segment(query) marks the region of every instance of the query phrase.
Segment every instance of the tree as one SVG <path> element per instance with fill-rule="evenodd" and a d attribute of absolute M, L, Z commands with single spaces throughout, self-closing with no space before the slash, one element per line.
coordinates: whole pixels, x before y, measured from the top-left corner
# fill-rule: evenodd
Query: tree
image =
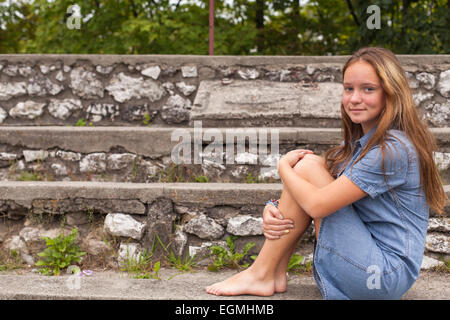
<path fill-rule="evenodd" d="M 450 41 L 448 27 L 450 20 L 450 0 L 374 0 L 369 3 L 380 7 L 381 29 L 368 29 L 366 23 L 369 16 L 367 12 L 368 2 L 363 0 L 234 0 L 230 3 L 224 0 L 215 0 L 215 55 L 310 55 L 349 54 L 363 46 L 384 46 L 398 53 L 419 54 L 450 53 Z M 208 54 L 209 14 L 209 0 L 197 0 L 191 3 L 184 0 L 113 0 L 19 0 L 7 5 L 5 0 L 0 0 L 0 53 L 99 53 L 122 54 Z M 80 28 L 69 28 L 67 23 L 76 17 L 67 10 L 76 2 L 81 11 Z"/>

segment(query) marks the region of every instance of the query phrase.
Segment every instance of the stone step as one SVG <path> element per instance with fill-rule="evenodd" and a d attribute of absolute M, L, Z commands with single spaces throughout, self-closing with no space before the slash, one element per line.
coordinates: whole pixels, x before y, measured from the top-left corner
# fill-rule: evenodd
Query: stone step
<path fill-rule="evenodd" d="M 45 54 L 17 55 L 0 55 L 0 122 L 1 126 L 18 125 L 74 125 L 82 123 L 100 126 L 185 126 L 194 120 L 202 120 L 205 127 L 230 126 L 291 126 L 308 127 L 313 126 L 340 127 L 340 110 L 342 90 L 342 67 L 350 56 L 287 56 L 283 57 L 271 56 L 229 56 L 149 55 L 49 55 Z M 448 125 L 448 117 L 450 79 L 448 75 L 450 55 L 397 55 L 405 71 L 419 114 L 430 126 L 441 127 Z"/>
<path fill-rule="evenodd" d="M 172 224 L 180 226 L 182 231 L 178 236 L 182 238 L 177 244 L 180 255 L 187 250 L 203 250 L 205 246 L 211 245 L 211 241 L 222 241 L 229 235 L 242 236 L 250 241 L 257 241 L 259 245 L 263 239 L 261 229 L 261 213 L 268 199 L 281 197 L 282 184 L 188 183 L 117 183 L 95 182 L 38 182 L 4 181 L 0 185 L 0 212 L 11 221 L 38 220 L 42 222 L 44 216 L 56 218 L 73 225 L 86 224 L 88 215 L 92 220 L 93 216 L 101 217 L 111 214 L 119 219 L 131 220 L 133 224 L 140 226 L 138 233 L 131 233 L 130 237 L 143 242 L 151 241 L 152 232 L 144 232 L 142 228 L 144 224 L 159 231 L 161 237 L 169 241 L 176 231 Z M 434 212 L 430 212 L 430 216 L 439 219 L 430 224 L 430 234 L 438 243 L 442 232 L 448 232 L 448 220 L 444 220 L 450 216 L 450 202 L 446 205 L 444 215 L 437 217 Z M 445 185 L 445 193 L 450 199 L 450 185 Z M 313 234 L 306 236 L 307 241 L 312 240 Z M 444 253 L 448 254 L 448 248 L 443 247 Z M 433 236 L 435 230 L 439 235 Z"/>
<path fill-rule="evenodd" d="M 258 254 L 264 242 L 261 214 L 268 199 L 281 197 L 282 184 L 186 183 L 118 183 L 96 182 L 39 182 L 3 181 L 0 186 L 0 257 L 8 255 L 8 251 L 15 250 L 25 263 L 32 266 L 39 258 L 38 253 L 46 248 L 42 237 L 53 238 L 63 232 L 67 236 L 75 226 L 79 231 L 79 243 L 83 251 L 89 252 L 88 261 L 99 261 L 114 269 L 125 259 L 124 253 L 151 251 L 157 234 L 160 242 L 174 252 L 176 256 L 197 255 L 199 266 L 205 266 L 211 263 L 209 256 L 211 246 L 216 245 L 227 248 L 227 237 L 235 237 L 236 252 L 241 252 L 251 241 L 255 244 L 243 261 L 251 262 L 250 256 Z M 450 253 L 448 249 L 450 206 L 448 201 L 443 216 L 438 216 L 431 211 L 425 253 L 427 258 L 448 259 Z M 299 242 L 296 251 L 310 261 L 313 249 L 314 229 L 311 224 Z M 444 190 L 450 199 L 450 184 Z M 434 265 L 440 261 L 429 259 Z"/>
<path fill-rule="evenodd" d="M 342 140 L 339 128 L 292 128 L 288 127 L 256 128 L 203 128 L 199 123 L 195 123 L 193 128 L 99 127 L 0 127 L 0 180 L 19 180 L 24 179 L 92 181 L 143 182 L 251 182 L 280 182 L 276 168 L 279 156 L 297 148 L 309 149 L 320 155 Z M 450 183 L 450 128 L 431 128 L 440 149 L 435 157 L 445 183 Z M 186 154 L 191 156 L 176 162 L 175 155 Z M 219 158 L 208 157 L 208 150 L 215 151 Z M 233 150 L 227 150 L 227 141 L 234 141 Z M 23 172 L 35 173 L 27 178 Z"/>
<path fill-rule="evenodd" d="M 82 204 L 99 213 L 118 212 L 137 215 L 148 215 L 148 205 L 161 198 L 170 199 L 174 206 L 188 206 L 204 212 L 211 211 L 213 207 L 227 206 L 236 208 L 241 213 L 260 214 L 268 199 L 281 197 L 282 184 L 275 183 L 267 184 L 209 183 L 136 183 L 61 181 L 46 182 L 36 181 L 3 181 L 0 185 L 0 200 L 2 204 L 2 211 L 6 211 L 16 216 L 20 213 L 25 215 L 30 212 L 37 213 L 64 214 L 83 209 Z M 445 185 L 444 190 L 450 199 L 450 185 Z M 445 210 L 446 214 L 450 214 L 450 203 L 448 203 Z M 179 209 L 180 212 L 188 209 Z"/>
<path fill-rule="evenodd" d="M 235 80 L 225 86 L 222 81 L 201 81 L 190 115 L 190 125 L 196 120 L 201 120 L 204 127 L 214 127 L 221 126 L 225 123 L 230 126 L 253 127 L 257 126 L 272 127 L 282 126 L 340 128 L 341 124 L 341 116 L 339 106 L 341 102 L 341 97 L 342 85 L 334 82 L 316 83 L 289 83 L 260 80 L 247 81 L 243 80 Z"/>
<path fill-rule="evenodd" d="M 306 300 L 321 300 L 322 296 L 311 274 L 289 274 L 287 291 L 268 297 L 262 297 L 246 295 L 236 296 L 216 296 L 207 294 L 203 288 L 217 282 L 222 281 L 235 274 L 238 271 L 226 270 L 219 272 L 210 272 L 202 270 L 197 270 L 192 273 L 187 272 L 180 274 L 176 269 L 161 269 L 160 274 L 160 280 L 146 279 L 135 279 L 125 273 L 114 272 L 94 271 L 93 275 L 88 277 L 79 277 L 67 274 L 57 277 L 50 277 L 27 273 L 20 275 L 11 273 L 0 275 L 0 300 L 7 300 L 157 300 L 158 310 L 164 315 L 174 314 L 177 307 L 208 306 L 208 302 L 193 302 L 192 300 L 220 300 L 224 310 L 228 305 L 236 303 L 231 301 L 240 300 L 265 301 L 266 304 L 271 304 L 270 300 L 295 300 L 296 302 Z M 450 300 L 450 286 L 448 286 L 448 277 L 445 273 L 427 272 L 421 272 L 418 279 L 407 293 L 403 296 L 401 300 Z M 219 306 L 215 304 L 209 308 L 209 319 L 215 319 L 214 314 L 220 314 Z M 192 301 L 182 301 L 165 304 L 162 300 L 190 300 Z M 273 315 L 278 315 L 283 311 L 279 309 Z M 283 304 L 284 308 L 297 305 L 289 305 Z"/>

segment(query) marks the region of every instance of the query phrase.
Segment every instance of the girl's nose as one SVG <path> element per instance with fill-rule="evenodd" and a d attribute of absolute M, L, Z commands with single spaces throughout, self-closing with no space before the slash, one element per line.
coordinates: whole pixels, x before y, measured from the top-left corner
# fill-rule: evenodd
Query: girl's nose
<path fill-rule="evenodd" d="M 354 103 L 358 103 L 361 102 L 361 96 L 358 90 L 353 90 L 353 92 L 351 96 L 350 102 L 354 104 Z"/>

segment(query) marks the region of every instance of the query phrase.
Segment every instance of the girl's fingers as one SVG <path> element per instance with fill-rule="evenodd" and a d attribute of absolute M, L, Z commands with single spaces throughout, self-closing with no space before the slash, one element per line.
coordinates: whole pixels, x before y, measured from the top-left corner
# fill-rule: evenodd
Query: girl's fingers
<path fill-rule="evenodd" d="M 293 221 L 289 219 L 281 219 L 275 216 L 269 216 L 264 219 L 263 220 L 264 223 L 271 225 L 280 225 L 293 224 Z"/>
<path fill-rule="evenodd" d="M 272 217 L 277 218 L 275 219 L 283 220 L 284 218 L 280 211 L 276 208 L 274 207 L 269 210 L 270 214 L 271 212 Z"/>
<path fill-rule="evenodd" d="M 293 224 L 292 224 L 276 225 L 263 223 L 263 229 L 269 231 L 274 231 L 276 232 L 281 231 L 288 230 L 293 228 Z"/>
<path fill-rule="evenodd" d="M 271 239 L 278 239 L 284 235 L 288 234 L 290 232 L 288 228 L 287 230 L 283 231 L 267 231 L 263 232 L 266 238 Z"/>
<path fill-rule="evenodd" d="M 269 240 L 275 240 L 281 238 L 278 236 L 273 236 L 269 234 L 265 233 L 264 234 L 265 238 Z"/>

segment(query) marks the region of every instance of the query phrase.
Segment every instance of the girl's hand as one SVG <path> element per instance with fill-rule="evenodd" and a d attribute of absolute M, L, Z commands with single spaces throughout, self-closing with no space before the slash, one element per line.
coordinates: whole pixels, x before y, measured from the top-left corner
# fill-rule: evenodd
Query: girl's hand
<path fill-rule="evenodd" d="M 298 149 L 289 152 L 282 157 L 281 157 L 280 161 L 286 162 L 288 163 L 290 167 L 294 167 L 297 163 L 299 161 L 307 154 L 313 154 L 314 152 L 310 150 L 304 149 Z"/>
<path fill-rule="evenodd" d="M 270 204 L 264 208 L 263 215 L 263 232 L 266 239 L 271 240 L 279 239 L 283 235 L 289 233 L 289 230 L 293 228 L 293 221 L 289 219 L 284 219 L 280 211 L 274 205 Z"/>

